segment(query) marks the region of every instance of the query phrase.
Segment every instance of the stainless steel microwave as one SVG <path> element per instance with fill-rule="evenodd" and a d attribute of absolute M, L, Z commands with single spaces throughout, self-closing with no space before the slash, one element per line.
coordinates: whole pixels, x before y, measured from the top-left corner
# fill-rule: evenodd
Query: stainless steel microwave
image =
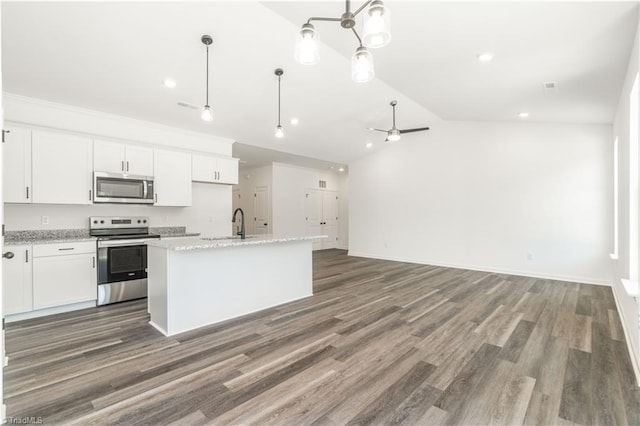
<path fill-rule="evenodd" d="M 147 176 L 125 175 L 116 173 L 98 172 L 94 172 L 93 203 L 119 203 L 142 204 L 154 204 L 154 184 L 153 177 Z"/>

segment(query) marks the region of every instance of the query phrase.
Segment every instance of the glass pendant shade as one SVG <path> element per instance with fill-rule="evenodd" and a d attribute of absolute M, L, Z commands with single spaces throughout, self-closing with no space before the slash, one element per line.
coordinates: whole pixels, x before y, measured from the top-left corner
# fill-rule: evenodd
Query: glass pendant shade
<path fill-rule="evenodd" d="M 303 25 L 300 32 L 300 36 L 296 44 L 295 53 L 295 58 L 298 63 L 309 65 L 318 63 L 320 59 L 317 41 L 315 37 L 316 34 L 313 25 L 307 23 Z"/>
<path fill-rule="evenodd" d="M 281 125 L 277 125 L 275 132 L 275 137 L 279 138 L 283 138 L 284 136 L 284 134 L 283 129 Z"/>
<path fill-rule="evenodd" d="M 364 47 L 359 47 L 354 54 L 352 58 L 352 78 L 354 82 L 367 82 L 374 78 L 374 69 L 373 58 L 370 52 Z"/>
<path fill-rule="evenodd" d="M 395 129 L 392 129 L 389 133 L 386 139 L 386 141 L 394 142 L 400 140 L 401 137 L 400 134 L 399 130 Z"/>
<path fill-rule="evenodd" d="M 212 115 L 212 111 L 210 106 L 209 105 L 205 105 L 202 110 L 201 115 L 202 120 L 207 121 L 212 121 L 213 116 Z"/>
<path fill-rule="evenodd" d="M 377 48 L 385 46 L 391 41 L 390 22 L 390 12 L 380 0 L 374 0 L 370 5 L 365 12 L 364 17 L 363 45 L 370 48 Z"/>

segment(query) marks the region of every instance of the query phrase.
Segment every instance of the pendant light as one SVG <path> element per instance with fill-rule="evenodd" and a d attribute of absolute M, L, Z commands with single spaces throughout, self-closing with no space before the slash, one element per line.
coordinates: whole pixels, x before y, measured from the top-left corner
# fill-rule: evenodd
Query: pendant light
<path fill-rule="evenodd" d="M 391 41 L 390 26 L 390 13 L 381 0 L 373 0 L 364 16 L 364 21 L 363 44 L 370 48 L 377 48 L 385 46 Z"/>
<path fill-rule="evenodd" d="M 212 121 L 212 111 L 209 102 L 209 47 L 212 43 L 212 37 L 208 35 L 204 35 L 201 37 L 201 41 L 206 47 L 206 101 L 201 113 L 202 120 L 207 121 Z"/>
<path fill-rule="evenodd" d="M 376 48 L 385 46 L 391 41 L 390 24 L 390 13 L 384 4 L 382 0 L 368 0 L 353 13 L 350 8 L 350 0 L 345 0 L 345 12 L 338 18 L 312 17 L 302 26 L 296 46 L 295 55 L 297 62 L 307 65 L 316 64 L 319 60 L 319 53 L 315 28 L 310 22 L 315 21 L 332 21 L 339 22 L 342 28 L 351 29 L 358 40 L 359 45 L 352 58 L 352 79 L 356 82 L 366 82 L 374 78 L 373 57 L 367 48 Z M 365 9 L 363 38 L 361 39 L 355 29 L 355 17 Z"/>
<path fill-rule="evenodd" d="M 283 138 L 284 136 L 283 128 L 281 124 L 281 76 L 284 74 L 283 69 L 277 68 L 274 72 L 278 79 L 278 123 L 276 127 L 275 133 L 275 137 L 279 138 Z"/>

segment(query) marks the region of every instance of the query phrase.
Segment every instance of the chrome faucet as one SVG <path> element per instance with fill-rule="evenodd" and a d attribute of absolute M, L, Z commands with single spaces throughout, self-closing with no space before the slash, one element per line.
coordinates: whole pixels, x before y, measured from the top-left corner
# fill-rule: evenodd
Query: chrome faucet
<path fill-rule="evenodd" d="M 241 226 L 240 231 L 236 234 L 241 236 L 241 239 L 246 239 L 245 228 L 245 222 L 244 213 L 242 209 L 240 208 L 236 208 L 233 214 L 232 221 L 232 222 L 236 222 L 236 215 L 239 211 L 241 215 Z"/>

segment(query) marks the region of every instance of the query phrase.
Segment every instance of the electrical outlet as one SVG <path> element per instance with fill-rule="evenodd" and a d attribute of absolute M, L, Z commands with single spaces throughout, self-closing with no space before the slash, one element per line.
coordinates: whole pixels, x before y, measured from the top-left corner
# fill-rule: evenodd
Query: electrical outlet
<path fill-rule="evenodd" d="M 41 216 L 41 223 L 44 225 L 48 225 L 50 223 L 49 216 Z"/>
<path fill-rule="evenodd" d="M 528 261 L 532 261 L 533 259 L 533 253 L 531 252 L 527 252 L 527 259 Z"/>
<path fill-rule="evenodd" d="M 163 216 L 162 219 L 164 223 L 165 221 L 165 224 L 168 220 L 167 216 Z"/>

